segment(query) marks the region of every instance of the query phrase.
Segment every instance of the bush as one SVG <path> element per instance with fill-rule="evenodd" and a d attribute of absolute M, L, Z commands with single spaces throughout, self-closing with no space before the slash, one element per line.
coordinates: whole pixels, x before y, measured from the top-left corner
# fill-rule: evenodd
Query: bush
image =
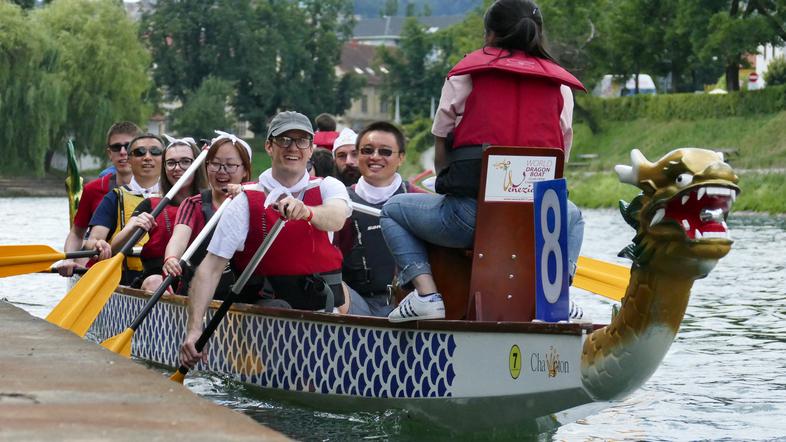
<path fill-rule="evenodd" d="M 643 95 L 608 99 L 583 96 L 576 97 L 578 104 L 586 110 L 592 118 L 601 123 L 605 120 L 612 121 L 631 121 L 642 118 L 662 121 L 677 120 L 687 120 L 692 121 L 710 118 L 738 117 L 774 113 L 786 110 L 786 85 L 779 85 L 760 90 L 736 92 L 721 95 L 693 94 Z M 577 113 L 577 120 L 581 120 L 581 115 Z"/>
<path fill-rule="evenodd" d="M 764 76 L 764 80 L 768 86 L 782 85 L 786 84 L 786 57 L 782 56 L 776 58 L 769 63 L 768 69 Z"/>

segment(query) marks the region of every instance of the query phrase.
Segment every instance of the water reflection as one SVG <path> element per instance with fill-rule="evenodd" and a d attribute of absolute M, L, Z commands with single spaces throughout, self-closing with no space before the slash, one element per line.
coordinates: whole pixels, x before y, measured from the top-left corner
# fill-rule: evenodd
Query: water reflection
<path fill-rule="evenodd" d="M 662 365 L 644 386 L 623 402 L 549 433 L 529 436 L 536 440 L 602 440 L 769 439 L 786 438 L 786 300 L 783 247 L 786 242 L 786 218 L 733 215 L 729 222 L 732 235 L 736 242 L 731 252 L 706 279 L 696 283 L 681 331 Z M 187 385 L 198 394 L 247 414 L 256 420 L 299 440 L 388 440 L 437 439 L 441 436 L 413 426 L 402 412 L 338 414 L 317 412 L 272 400 L 261 390 L 239 384 L 218 376 L 203 374 L 189 378 Z M 20 244 L 41 243 L 60 249 L 67 230 L 67 205 L 63 198 L 0 198 L 0 244 Z M 0 279 L 0 298 L 6 298 L 37 316 L 44 317 L 65 293 L 66 281 L 55 275 L 27 275 Z M 634 233 L 614 210 L 587 210 L 584 255 L 625 263 L 615 254 L 629 242 Z M 596 322 L 608 322 L 612 303 L 598 296 L 577 290 L 572 295 Z"/>

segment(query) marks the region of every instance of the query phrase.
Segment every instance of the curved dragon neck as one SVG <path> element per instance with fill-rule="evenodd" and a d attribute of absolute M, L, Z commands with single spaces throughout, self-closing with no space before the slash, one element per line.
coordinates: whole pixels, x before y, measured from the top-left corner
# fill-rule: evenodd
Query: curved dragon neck
<path fill-rule="evenodd" d="M 610 400 L 624 396 L 644 383 L 656 369 L 672 343 L 678 331 L 688 303 L 691 288 L 694 280 L 706 274 L 707 266 L 715 263 L 682 260 L 660 254 L 645 266 L 632 269 L 629 285 L 620 310 L 609 325 L 590 334 L 584 343 L 582 358 L 582 379 L 585 389 L 597 400 Z"/>

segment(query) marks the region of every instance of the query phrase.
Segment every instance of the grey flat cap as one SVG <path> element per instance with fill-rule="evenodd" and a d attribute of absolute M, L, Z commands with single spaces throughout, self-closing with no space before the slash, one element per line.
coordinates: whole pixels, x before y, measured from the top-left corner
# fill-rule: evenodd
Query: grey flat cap
<path fill-rule="evenodd" d="M 313 137 L 314 134 L 310 119 L 304 115 L 300 113 L 292 111 L 284 111 L 277 114 L 270 122 L 266 139 L 268 139 L 272 136 L 277 136 L 289 130 L 301 130 L 307 132 Z"/>

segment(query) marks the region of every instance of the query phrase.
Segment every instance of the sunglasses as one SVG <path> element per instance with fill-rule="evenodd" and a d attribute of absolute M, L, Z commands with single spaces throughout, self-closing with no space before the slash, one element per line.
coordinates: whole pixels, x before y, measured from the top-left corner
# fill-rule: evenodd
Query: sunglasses
<path fill-rule="evenodd" d="M 127 142 L 125 143 L 116 143 L 107 145 L 107 146 L 110 150 L 111 151 L 117 153 L 124 149 L 128 150 L 129 143 Z"/>
<path fill-rule="evenodd" d="M 361 155 L 368 156 L 373 156 L 375 152 L 382 157 L 390 157 L 395 153 L 392 148 L 386 147 L 382 147 L 376 148 L 369 146 L 364 146 L 359 149 Z"/>
<path fill-rule="evenodd" d="M 148 152 L 152 156 L 161 156 L 163 153 L 163 149 L 158 146 L 151 146 L 149 147 L 141 146 L 135 148 L 130 152 L 132 156 L 137 157 L 144 157 Z"/>

